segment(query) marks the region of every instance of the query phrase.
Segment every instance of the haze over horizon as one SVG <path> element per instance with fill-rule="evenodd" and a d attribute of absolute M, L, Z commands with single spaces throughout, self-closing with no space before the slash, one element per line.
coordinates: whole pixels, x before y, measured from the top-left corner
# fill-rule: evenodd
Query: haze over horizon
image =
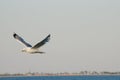
<path fill-rule="evenodd" d="M 28 72 L 28 71 L 35 72 L 75 72 L 87 70 L 90 71 L 120 71 L 120 21 L 120 1 L 118 0 L 0 0 L 0 29 L 1 35 L 0 33 L 1 38 L 0 43 L 1 44 L 0 49 L 1 49 L 0 56 L 0 73 L 4 73 L 9 72 L 7 73 Z M 21 51 L 24 46 L 18 43 L 12 36 L 14 32 L 15 32 L 25 39 L 25 41 L 29 42 L 31 44 L 35 44 L 40 41 L 44 38 L 49 34 L 51 34 L 51 40 L 40 49 L 45 52 L 47 53 L 43 54 L 34 54 L 22 53 Z"/>

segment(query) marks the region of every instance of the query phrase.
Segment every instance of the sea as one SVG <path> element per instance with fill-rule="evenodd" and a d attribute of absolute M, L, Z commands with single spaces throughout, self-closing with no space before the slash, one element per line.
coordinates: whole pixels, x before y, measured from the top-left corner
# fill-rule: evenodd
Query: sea
<path fill-rule="evenodd" d="M 27 77 L 23 76 L 25 77 L 0 77 L 0 80 L 120 80 L 120 76 L 25 76 Z"/>

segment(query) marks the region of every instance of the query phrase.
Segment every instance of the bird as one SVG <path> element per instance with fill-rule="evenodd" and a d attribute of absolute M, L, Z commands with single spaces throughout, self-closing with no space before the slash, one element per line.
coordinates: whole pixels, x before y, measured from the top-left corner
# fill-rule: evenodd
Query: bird
<path fill-rule="evenodd" d="M 21 43 L 26 47 L 22 49 L 22 52 L 31 53 L 29 54 L 41 53 L 39 54 L 46 53 L 41 51 L 38 49 L 43 46 L 45 43 L 46 45 L 46 41 L 47 43 L 50 39 L 51 34 L 50 36 L 50 34 L 41 41 L 36 44 L 33 46 L 25 41 L 23 38 L 14 32 L 13 35 L 13 37 L 19 42 Z"/>

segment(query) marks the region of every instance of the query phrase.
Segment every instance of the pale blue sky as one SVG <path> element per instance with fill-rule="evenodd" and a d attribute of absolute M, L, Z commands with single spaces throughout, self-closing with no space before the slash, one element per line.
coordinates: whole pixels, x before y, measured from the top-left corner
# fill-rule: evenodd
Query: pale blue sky
<path fill-rule="evenodd" d="M 0 29 L 1 35 L 0 33 L 1 38 L 0 43 L 1 45 L 0 50 L 0 73 L 4 73 L 7 72 L 11 73 L 22 72 L 27 72 L 30 70 L 33 72 L 77 72 L 86 70 L 91 71 L 95 71 L 93 70 L 100 71 L 120 71 L 120 15 L 120 1 L 118 0 L 0 0 Z M 18 43 L 12 36 L 13 32 L 17 33 L 21 36 L 27 41 L 33 45 L 40 41 L 44 38 L 49 34 L 51 34 L 51 38 L 50 42 L 45 45 L 45 46 L 41 48 L 41 50 L 46 52 L 47 53 L 42 55 L 38 54 L 33 55 L 25 53 L 22 53 L 21 50 L 24 46 Z"/>

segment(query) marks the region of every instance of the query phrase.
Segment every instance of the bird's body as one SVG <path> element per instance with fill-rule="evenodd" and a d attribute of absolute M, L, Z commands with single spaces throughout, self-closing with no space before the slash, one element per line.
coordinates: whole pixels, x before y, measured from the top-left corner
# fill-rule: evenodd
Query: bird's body
<path fill-rule="evenodd" d="M 39 53 L 43 53 L 45 52 L 40 52 L 40 50 L 38 49 L 32 49 L 32 47 L 25 47 L 27 48 L 23 48 L 22 51 L 23 52 L 32 53 L 30 54 Z"/>
<path fill-rule="evenodd" d="M 19 36 L 15 33 L 14 32 L 13 36 L 15 39 L 26 46 L 23 50 L 22 48 L 22 52 L 25 52 L 33 54 L 36 53 L 45 53 L 39 50 L 39 48 L 45 44 L 45 43 L 49 41 L 50 37 L 50 34 L 44 39 L 40 42 L 33 46 L 32 47 L 29 43 L 25 42 L 23 38 Z"/>

